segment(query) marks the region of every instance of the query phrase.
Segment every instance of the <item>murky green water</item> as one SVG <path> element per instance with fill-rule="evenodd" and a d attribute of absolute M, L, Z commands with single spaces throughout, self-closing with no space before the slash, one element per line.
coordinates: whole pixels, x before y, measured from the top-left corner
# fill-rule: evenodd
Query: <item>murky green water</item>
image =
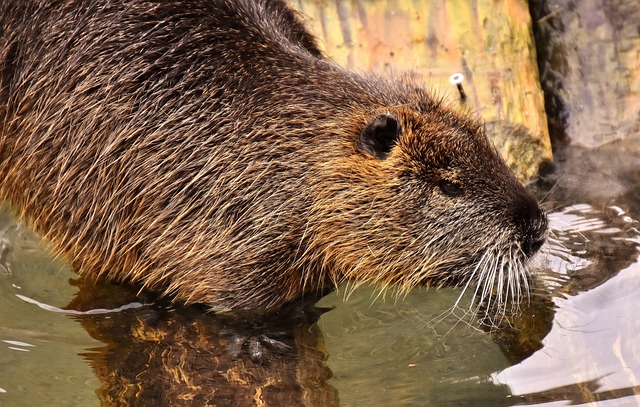
<path fill-rule="evenodd" d="M 22 295 L 55 306 L 62 307 L 69 303 L 76 290 L 67 281 L 74 276 L 69 267 L 55 261 L 43 250 L 32 233 L 18 226 L 5 207 L 0 215 L 0 406 L 31 406 L 42 405 L 83 406 L 98 405 L 94 391 L 98 380 L 80 354 L 99 344 L 88 335 L 79 324 L 63 314 L 44 310 L 20 299 L 17 295 Z"/>
<path fill-rule="evenodd" d="M 285 391 L 302 392 L 308 405 L 432 406 L 567 405 L 571 402 L 608 406 L 640 405 L 640 265 L 638 261 L 640 238 L 640 154 L 634 140 L 590 150 L 572 148 L 560 153 L 563 159 L 556 172 L 532 188 L 549 210 L 554 236 L 539 259 L 539 269 L 553 300 L 543 313 L 524 316 L 526 327 L 519 334 L 493 335 L 462 318 L 463 310 L 450 313 L 460 290 L 414 291 L 405 298 L 374 299 L 378 293 L 374 288 L 359 288 L 344 302 L 346 290 L 326 296 L 318 305 L 334 308 L 323 314 L 317 324 L 303 325 L 305 333 L 295 333 L 295 344 L 306 338 L 297 353 L 296 384 Z M 101 291 L 80 290 L 68 282 L 75 277 L 68 267 L 50 258 L 29 231 L 17 225 L 5 209 L 0 217 L 0 405 L 5 406 L 30 406 L 34 405 L 85 406 L 107 404 L 109 388 L 131 382 L 131 377 L 142 377 L 154 358 L 164 361 L 158 371 L 182 368 L 181 374 L 201 379 L 220 371 L 225 357 L 207 360 L 206 333 L 154 337 L 148 329 L 141 334 L 136 321 L 143 321 L 160 333 L 160 325 L 182 332 L 200 323 L 212 327 L 204 313 L 174 309 L 156 311 L 154 303 L 124 311 L 88 316 L 66 315 L 51 307 L 65 307 L 77 293 L 106 298 L 89 304 L 93 307 L 114 308 L 131 302 Z M 528 356 L 516 349 L 529 339 L 523 336 L 542 337 L 542 348 Z M 250 363 L 241 368 L 253 372 L 252 397 L 270 382 L 256 372 Z M 180 363 L 170 367 L 165 355 L 186 348 L 183 339 L 188 337 L 188 349 L 180 354 Z M 162 386 L 146 381 L 155 396 L 170 393 L 170 380 Z M 319 374 L 305 383 L 300 372 L 323 372 L 328 368 L 333 376 Z M 534 326 L 547 315 L 554 317 L 551 325 Z M 137 364 L 130 358 L 135 354 L 143 355 L 144 363 Z M 200 382 L 197 392 L 216 392 Z M 230 393 L 227 405 L 252 405 L 234 401 Z M 157 405 L 157 400 L 150 404 L 139 398 L 137 405 Z M 185 401 L 173 400 L 177 405 L 196 405 Z M 324 395 L 313 402 L 314 391 Z M 308 349 L 320 352 L 309 356 Z"/>

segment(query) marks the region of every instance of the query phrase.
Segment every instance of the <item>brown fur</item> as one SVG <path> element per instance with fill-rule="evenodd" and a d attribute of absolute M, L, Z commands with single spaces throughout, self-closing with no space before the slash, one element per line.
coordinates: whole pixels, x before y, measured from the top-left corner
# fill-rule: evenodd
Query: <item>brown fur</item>
<path fill-rule="evenodd" d="M 375 281 L 409 288 L 417 284 L 458 284 L 468 280 L 511 285 L 514 298 L 528 260 L 544 239 L 547 219 L 490 146 L 478 122 L 456 112 L 408 79 L 389 80 L 347 72 L 322 56 L 312 36 L 305 31 L 297 16 L 281 1 L 254 0 L 136 1 L 76 0 L 46 1 L 0 0 L 0 193 L 60 252 L 65 254 L 83 275 L 135 282 L 170 293 L 183 300 L 209 303 L 216 310 L 277 307 L 308 292 L 326 289 L 344 280 Z"/>

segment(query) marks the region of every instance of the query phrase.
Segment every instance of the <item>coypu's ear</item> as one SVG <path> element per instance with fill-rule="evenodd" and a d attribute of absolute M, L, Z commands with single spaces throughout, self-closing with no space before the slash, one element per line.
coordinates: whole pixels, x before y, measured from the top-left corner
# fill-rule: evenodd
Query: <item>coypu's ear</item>
<path fill-rule="evenodd" d="M 369 154 L 382 160 L 386 159 L 391 150 L 396 143 L 399 137 L 399 128 L 397 120 L 392 116 L 387 114 L 378 116 L 370 123 L 365 127 L 361 133 L 358 144 L 360 149 Z"/>

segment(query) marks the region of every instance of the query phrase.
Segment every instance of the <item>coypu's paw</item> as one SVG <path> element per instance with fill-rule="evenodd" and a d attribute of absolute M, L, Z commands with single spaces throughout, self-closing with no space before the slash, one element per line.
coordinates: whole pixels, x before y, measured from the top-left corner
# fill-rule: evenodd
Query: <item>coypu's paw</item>
<path fill-rule="evenodd" d="M 284 354 L 292 350 L 291 346 L 279 340 L 271 338 L 264 334 L 253 336 L 238 336 L 234 338 L 228 349 L 233 358 L 248 356 L 254 363 L 263 364 L 268 360 L 266 353 Z"/>

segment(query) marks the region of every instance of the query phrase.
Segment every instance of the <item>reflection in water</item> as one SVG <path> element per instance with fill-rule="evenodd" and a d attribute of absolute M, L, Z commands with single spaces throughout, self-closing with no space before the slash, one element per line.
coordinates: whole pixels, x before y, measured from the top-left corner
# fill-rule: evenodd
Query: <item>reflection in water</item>
<path fill-rule="evenodd" d="M 541 186 L 540 196 L 546 195 L 546 205 L 552 209 L 550 219 L 555 234 L 547 249 L 547 275 L 557 308 L 551 332 L 543 339 L 544 348 L 523 362 L 493 375 L 495 383 L 508 385 L 514 395 L 519 395 L 528 405 L 556 400 L 569 400 L 576 404 L 616 399 L 616 405 L 640 405 L 640 323 L 636 314 L 640 304 L 640 265 L 638 261 L 640 240 L 639 222 L 640 160 L 635 142 L 631 140 L 589 151 L 573 148 L 562 152 L 570 158 Z"/>
<path fill-rule="evenodd" d="M 321 311 L 311 306 L 300 306 L 269 318 L 245 315 L 246 319 L 225 317 L 207 313 L 204 308 L 195 306 L 176 308 L 162 300 L 147 298 L 148 306 L 107 314 L 86 313 L 75 316 L 91 336 L 107 344 L 83 354 L 100 379 L 101 385 L 97 392 L 102 404 L 111 406 L 132 405 L 148 406 L 182 405 L 285 406 L 328 406 L 337 405 L 336 391 L 325 382 L 331 375 L 325 364 L 326 355 L 318 342 L 321 338 L 315 323 Z M 110 309 L 127 302 L 140 300 L 136 291 L 106 284 L 96 286 L 85 286 L 78 280 L 81 290 L 68 308 L 76 310 L 99 307 Z"/>

